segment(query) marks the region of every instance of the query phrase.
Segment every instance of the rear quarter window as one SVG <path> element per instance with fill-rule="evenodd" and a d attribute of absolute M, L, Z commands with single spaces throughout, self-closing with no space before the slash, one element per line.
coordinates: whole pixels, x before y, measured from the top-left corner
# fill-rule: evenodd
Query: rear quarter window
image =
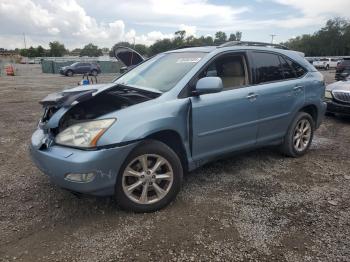
<path fill-rule="evenodd" d="M 284 58 L 287 62 L 290 67 L 295 71 L 296 77 L 301 77 L 306 74 L 306 71 L 301 65 L 294 61 L 288 58 L 284 57 Z"/>
<path fill-rule="evenodd" d="M 253 54 L 255 63 L 256 77 L 256 84 L 284 80 L 283 70 L 280 63 L 279 56 L 276 54 L 260 52 L 254 52 Z"/>

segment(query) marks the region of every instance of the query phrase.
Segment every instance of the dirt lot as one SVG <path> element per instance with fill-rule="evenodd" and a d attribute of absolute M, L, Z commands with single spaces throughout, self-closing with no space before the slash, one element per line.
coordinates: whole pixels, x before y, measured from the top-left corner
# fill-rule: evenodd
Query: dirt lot
<path fill-rule="evenodd" d="M 285 158 L 273 149 L 264 149 L 243 154 L 209 164 L 185 177 L 183 189 L 173 204 L 159 212 L 148 214 L 134 214 L 120 211 L 112 199 L 88 197 L 79 198 L 53 185 L 32 163 L 28 154 L 29 139 L 42 112 L 37 101 L 47 94 L 78 82 L 80 77 L 69 78 L 56 75 L 43 75 L 35 64 L 18 66 L 18 77 L 0 77 L 0 261 L 215 261 L 350 261 L 350 120 L 328 116 L 316 134 L 310 153 L 298 159 Z M 334 72 L 325 72 L 328 82 L 332 81 Z M 112 79 L 114 75 L 104 75 L 100 79 L 107 81 Z"/>

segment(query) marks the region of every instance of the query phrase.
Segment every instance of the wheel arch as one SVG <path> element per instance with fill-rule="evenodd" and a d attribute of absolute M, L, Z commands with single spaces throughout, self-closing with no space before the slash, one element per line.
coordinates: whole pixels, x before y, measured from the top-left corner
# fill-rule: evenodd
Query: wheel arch
<path fill-rule="evenodd" d="M 312 115 L 311 116 L 314 121 L 314 124 L 317 125 L 318 117 L 318 110 L 317 106 L 313 104 L 308 104 L 310 105 L 306 105 L 299 110 L 299 112 L 304 112 L 310 114 L 308 115 Z"/>
<path fill-rule="evenodd" d="M 163 130 L 155 132 L 146 136 L 144 139 L 152 139 L 157 140 L 165 144 L 171 148 L 178 156 L 181 161 L 183 168 L 184 172 L 188 170 L 188 164 L 187 153 L 184 144 L 180 135 L 178 132 L 173 130 L 167 129 L 168 130 Z"/>

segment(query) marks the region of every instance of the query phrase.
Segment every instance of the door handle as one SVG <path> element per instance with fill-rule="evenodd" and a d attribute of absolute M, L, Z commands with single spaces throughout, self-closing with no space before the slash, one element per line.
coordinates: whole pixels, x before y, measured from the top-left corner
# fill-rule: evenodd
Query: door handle
<path fill-rule="evenodd" d="M 254 93 L 249 93 L 246 97 L 247 99 L 251 101 L 255 101 L 258 96 L 258 94 Z"/>
<path fill-rule="evenodd" d="M 293 89 L 293 91 L 298 91 L 302 90 L 303 86 L 295 86 Z"/>

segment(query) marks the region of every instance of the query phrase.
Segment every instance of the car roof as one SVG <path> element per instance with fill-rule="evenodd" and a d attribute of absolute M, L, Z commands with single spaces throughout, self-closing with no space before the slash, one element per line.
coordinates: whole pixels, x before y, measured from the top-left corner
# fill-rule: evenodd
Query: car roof
<path fill-rule="evenodd" d="M 172 50 L 165 52 L 166 53 L 171 53 L 188 52 L 202 52 L 209 53 L 218 48 L 216 47 L 218 46 L 203 46 L 201 47 L 190 47 L 178 49 Z"/>
<path fill-rule="evenodd" d="M 303 53 L 287 49 L 283 49 L 271 47 L 253 46 L 223 46 L 225 47 L 217 46 L 204 46 L 202 47 L 191 47 L 172 50 L 165 52 L 166 53 L 173 53 L 188 52 L 192 52 L 219 53 L 227 51 L 251 50 L 265 51 L 270 52 L 275 52 L 284 54 L 289 56 L 290 53 L 296 53 L 300 55 L 301 56 L 303 56 Z"/>
<path fill-rule="evenodd" d="M 277 53 L 282 54 L 294 60 L 310 71 L 316 71 L 316 69 L 304 58 L 304 54 L 300 52 L 287 49 L 278 48 L 278 46 L 273 47 L 257 46 L 235 45 L 229 46 L 214 46 L 192 47 L 184 48 L 168 51 L 164 53 L 170 53 L 193 52 L 200 52 L 209 53 L 213 56 L 220 53 L 228 51 L 251 50 L 260 51 L 273 52 Z"/>

